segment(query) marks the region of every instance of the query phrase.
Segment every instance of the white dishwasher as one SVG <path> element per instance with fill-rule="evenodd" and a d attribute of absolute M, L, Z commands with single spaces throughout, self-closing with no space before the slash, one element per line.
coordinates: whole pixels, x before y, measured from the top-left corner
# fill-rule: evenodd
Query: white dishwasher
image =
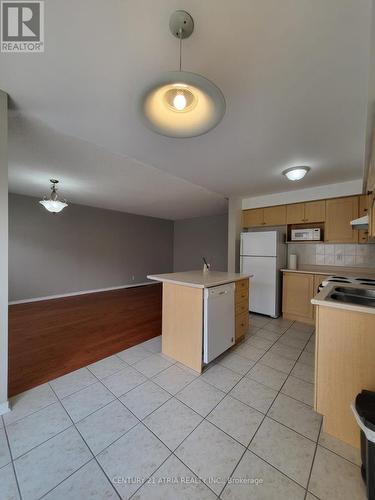
<path fill-rule="evenodd" d="M 204 289 L 204 317 L 203 360 L 204 363 L 209 363 L 233 345 L 235 341 L 235 303 L 234 301 L 235 283 L 231 283 Z"/>

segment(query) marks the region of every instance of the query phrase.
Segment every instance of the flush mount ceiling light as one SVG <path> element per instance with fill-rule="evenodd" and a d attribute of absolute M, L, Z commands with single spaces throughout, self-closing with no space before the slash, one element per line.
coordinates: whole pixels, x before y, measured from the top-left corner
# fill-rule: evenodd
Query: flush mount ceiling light
<path fill-rule="evenodd" d="M 62 201 L 61 202 L 58 198 L 56 185 L 57 185 L 59 181 L 55 179 L 51 179 L 50 181 L 52 184 L 51 189 L 51 193 L 50 198 L 44 197 L 44 199 L 38 202 L 41 204 L 50 212 L 54 213 L 58 213 L 62 211 L 67 206 L 66 200 Z"/>
<path fill-rule="evenodd" d="M 286 176 L 288 180 L 292 181 L 296 181 L 300 180 L 305 177 L 305 175 L 309 172 L 310 168 L 311 167 L 305 166 L 299 166 L 295 167 L 292 167 L 287 169 L 282 172 L 282 174 Z"/>
<path fill-rule="evenodd" d="M 194 22 L 190 14 L 181 10 L 172 13 L 169 26 L 172 34 L 179 39 L 180 50 L 179 55 L 179 71 L 172 71 L 165 74 L 147 88 L 141 98 L 141 113 L 145 120 L 146 125 L 154 131 L 162 135 L 179 138 L 193 137 L 201 135 L 216 127 L 223 117 L 225 112 L 225 99 L 219 88 L 212 82 L 200 75 L 182 70 L 182 40 L 189 37 L 193 33 L 194 27 Z"/>

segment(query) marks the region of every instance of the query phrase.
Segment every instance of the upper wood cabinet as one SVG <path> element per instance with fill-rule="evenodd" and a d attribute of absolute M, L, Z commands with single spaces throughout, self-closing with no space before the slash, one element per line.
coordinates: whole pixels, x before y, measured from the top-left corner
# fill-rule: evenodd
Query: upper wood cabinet
<path fill-rule="evenodd" d="M 297 204 L 293 204 L 287 205 L 286 209 L 287 217 L 287 224 L 297 224 L 302 223 L 304 222 L 305 212 L 305 204 L 303 203 L 295 203 Z"/>
<path fill-rule="evenodd" d="M 369 195 L 360 195 L 359 198 L 359 217 L 366 216 L 369 212 Z M 359 243 L 368 243 L 369 239 L 369 230 L 359 230 L 358 233 L 358 239 Z"/>
<path fill-rule="evenodd" d="M 286 223 L 286 206 L 284 205 L 280 205 L 282 206 L 278 206 L 268 207 L 264 208 L 264 221 L 265 225 L 270 226 L 285 225 Z"/>
<path fill-rule="evenodd" d="M 320 200 L 318 201 L 307 202 L 303 205 L 305 205 L 305 222 L 313 223 L 314 222 L 324 222 L 326 215 L 326 207 L 325 200 Z"/>
<path fill-rule="evenodd" d="M 243 213 L 243 227 L 271 226 L 284 225 L 286 224 L 286 205 L 280 205 L 282 206 L 277 206 L 244 210 Z"/>
<path fill-rule="evenodd" d="M 259 209 L 255 209 L 245 210 L 243 212 L 243 219 L 242 223 L 243 227 L 250 227 L 259 226 L 263 225 L 264 219 L 264 209 L 262 208 L 257 208 Z"/>
<path fill-rule="evenodd" d="M 357 218 L 358 218 L 359 206 L 358 196 L 351 197 L 339 198 L 326 200 L 325 240 L 327 242 L 352 243 L 358 242 L 358 231 L 353 229 L 349 222 Z"/>
<path fill-rule="evenodd" d="M 325 222 L 325 200 L 316 201 L 301 203 L 291 204 L 286 206 L 287 214 L 287 224 L 297 224 L 304 223 Z"/>
<path fill-rule="evenodd" d="M 369 195 L 368 200 L 368 207 L 369 221 L 369 225 L 368 234 L 369 240 L 373 241 L 375 238 L 375 191 Z"/>

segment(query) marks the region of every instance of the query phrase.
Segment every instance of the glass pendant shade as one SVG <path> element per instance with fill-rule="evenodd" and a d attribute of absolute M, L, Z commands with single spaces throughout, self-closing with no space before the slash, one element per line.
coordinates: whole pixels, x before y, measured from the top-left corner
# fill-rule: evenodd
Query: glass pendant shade
<path fill-rule="evenodd" d="M 38 202 L 42 205 L 50 212 L 53 213 L 58 213 L 62 211 L 68 204 L 64 201 L 60 201 L 58 198 L 57 191 L 57 187 L 56 187 L 59 182 L 59 181 L 55 179 L 51 179 L 50 181 L 52 184 L 51 189 L 51 193 L 50 198 L 44 197 L 44 199 Z"/>
<path fill-rule="evenodd" d="M 48 211 L 54 213 L 58 213 L 62 211 L 67 205 L 68 207 L 67 203 L 56 200 L 47 199 L 45 200 L 41 200 L 39 203 L 45 207 Z"/>
<path fill-rule="evenodd" d="M 219 88 L 206 78 L 194 73 L 182 71 L 174 71 L 165 74 L 146 90 L 141 99 L 141 113 L 145 120 L 147 126 L 156 132 L 165 136 L 181 138 L 192 137 L 201 135 L 216 127 L 223 117 L 226 109 L 225 99 Z"/>

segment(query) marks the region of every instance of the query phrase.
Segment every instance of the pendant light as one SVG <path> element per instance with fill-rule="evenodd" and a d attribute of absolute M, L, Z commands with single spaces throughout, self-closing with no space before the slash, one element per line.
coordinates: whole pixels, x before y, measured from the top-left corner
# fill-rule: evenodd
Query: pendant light
<path fill-rule="evenodd" d="M 226 105 L 224 96 L 218 87 L 209 80 L 200 75 L 182 70 L 182 41 L 193 33 L 194 27 L 194 21 L 190 14 L 185 11 L 179 10 L 172 14 L 169 25 L 171 33 L 179 40 L 179 70 L 169 72 L 160 77 L 148 87 L 142 95 L 140 104 L 141 113 L 145 120 L 145 124 L 154 131 L 162 135 L 178 138 L 194 137 L 205 133 L 217 126 L 225 114 Z"/>
<path fill-rule="evenodd" d="M 58 213 L 62 211 L 67 205 L 66 200 L 62 201 L 61 202 L 58 198 L 56 185 L 60 182 L 59 181 L 55 179 L 51 179 L 50 181 L 52 184 L 51 189 L 51 193 L 50 198 L 44 197 L 44 199 L 38 202 L 42 205 L 50 212 L 54 213 Z"/>

